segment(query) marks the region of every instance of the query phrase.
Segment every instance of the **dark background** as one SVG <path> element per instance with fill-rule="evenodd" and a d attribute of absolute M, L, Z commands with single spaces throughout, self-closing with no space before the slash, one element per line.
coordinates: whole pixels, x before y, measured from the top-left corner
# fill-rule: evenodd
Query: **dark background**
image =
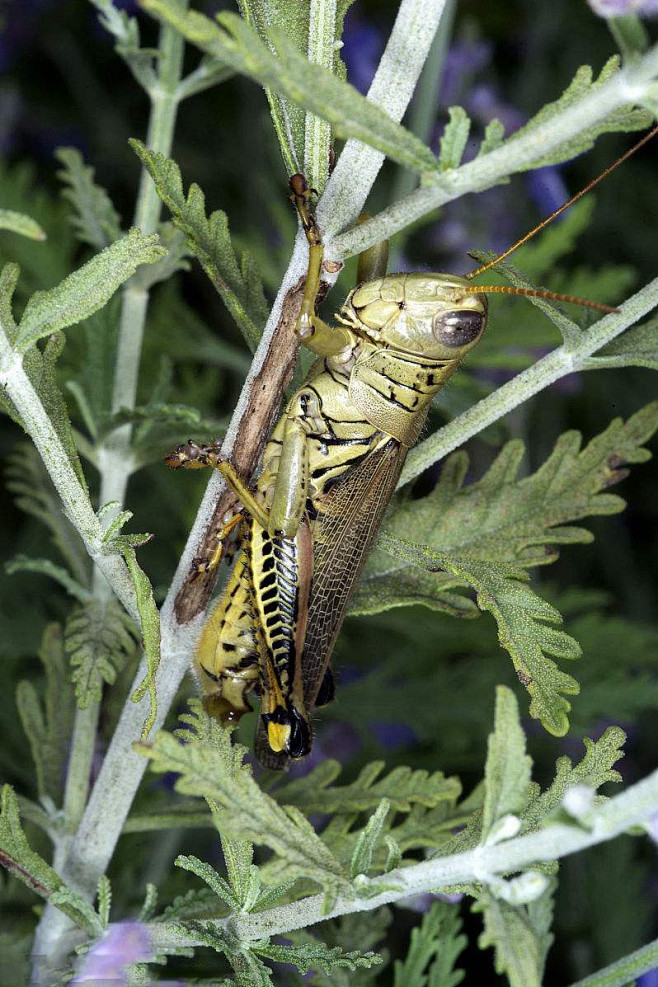
<path fill-rule="evenodd" d="M 0 207 L 22 210 L 40 220 L 50 239 L 39 245 L 0 231 L 0 255 L 24 268 L 17 303 L 37 287 L 50 287 L 88 256 L 71 232 L 56 175 L 55 148 L 68 144 L 80 149 L 129 226 L 140 169 L 126 139 L 144 135 L 148 103 L 100 27 L 95 10 L 81 0 L 22 0 L 3 3 L 0 48 Z M 522 712 L 528 705 L 488 615 L 460 625 L 443 615 L 418 608 L 347 620 L 337 649 L 338 699 L 319 721 L 316 757 L 331 755 L 343 761 L 346 782 L 369 758 L 460 774 L 467 792 L 481 776 L 493 711 L 493 685 L 504 681 L 516 688 Z M 560 753 L 580 760 L 583 736 L 598 737 L 607 724 L 619 722 L 630 735 L 621 773 L 628 784 L 655 768 L 658 632 L 651 629 L 656 600 L 656 470 L 649 462 L 616 489 L 630 502 L 625 514 L 587 522 L 597 539 L 591 545 L 566 547 L 557 563 L 538 576 L 542 594 L 556 604 L 585 652 L 579 667 L 569 669 L 584 685 L 574 703 L 573 730 L 562 741 L 547 736 L 534 721 L 526 722 L 537 780 L 549 782 Z M 435 150 L 451 104 L 464 104 L 474 120 L 476 138 L 491 115 L 500 116 L 512 130 L 563 90 L 583 62 L 600 69 L 615 47 L 606 27 L 581 0 L 460 1 L 431 143 Z M 260 87 L 237 77 L 182 104 L 173 150 L 186 182 L 199 182 L 211 207 L 227 211 L 235 241 L 255 255 L 271 296 L 285 268 L 296 224 L 286 199 L 287 179 Z M 568 983 L 642 944 L 655 933 L 658 891 L 651 844 L 625 838 L 562 863 L 555 926 L 557 941 L 550 954 L 546 983 Z M 190 270 L 154 290 L 145 343 L 141 398 L 147 400 L 166 357 L 172 369 L 171 401 L 190 403 L 219 421 L 232 411 L 249 355 L 231 319 L 197 264 Z M 469 249 L 502 249 L 589 180 L 632 143 L 632 136 L 612 135 L 570 165 L 514 180 L 479 197 L 467 196 L 394 245 L 399 264 L 416 269 L 467 271 Z M 657 147 L 649 145 L 597 190 L 591 224 L 555 275 L 556 288 L 605 268 L 595 281 L 617 295 L 603 300 L 615 303 L 655 276 L 657 205 L 655 178 Z M 624 369 L 580 375 L 548 389 L 495 430 L 491 443 L 471 442 L 473 480 L 481 475 L 500 442 L 511 435 L 526 439 L 528 472 L 542 464 L 562 430 L 577 427 L 589 440 L 619 414 L 626 418 L 656 395 L 652 371 Z M 12 699 L 17 680 L 41 675 L 36 655 L 45 622 L 64 619 L 70 604 L 64 593 L 41 576 L 1 576 L 0 592 L 0 713 L 4 726 L 2 777 L 32 796 L 32 773 Z M 203 489 L 203 477 L 170 474 L 156 461 L 132 479 L 127 503 L 135 515 L 131 530 L 155 532 L 139 558 L 161 597 L 171 577 Z M 112 869 L 117 919 L 133 914 L 146 880 L 162 881 L 162 901 L 183 888 L 182 876 L 166 877 L 180 849 L 212 860 L 218 854 L 212 838 L 196 832 L 148 838 L 124 837 Z M 357 0 L 347 18 L 344 54 L 350 81 L 365 91 L 398 5 L 390 0 Z M 59 559 L 42 525 L 24 514 L 4 490 L 0 510 L 0 554 L 5 561 L 19 552 Z M 520 347 L 554 337 L 525 303 L 492 304 L 491 332 L 510 319 L 518 327 Z M 371 212 L 390 203 L 401 176 L 387 164 L 367 206 Z M 467 984 L 476 976 L 495 983 L 490 953 L 478 954 L 473 944 L 466 953 Z M 61 365 L 62 381 L 77 374 L 85 350 L 73 328 Z M 19 892 L 5 903 L 22 932 L 30 929 L 32 897 Z M 398 910 L 390 944 L 394 956 L 405 951 L 412 915 Z M 25 439 L 15 425 L 5 418 L 0 420 L 0 460 Z M 107 739 L 131 669 L 108 697 L 102 736 Z M 448 394 L 455 407 L 474 398 L 466 386 L 455 383 Z M 478 368 L 472 380 L 486 388 L 507 378 Z M 142 805 L 162 794 L 152 775 L 143 785 Z M 470 941 L 474 944 L 480 921 L 463 908 Z M 146 45 L 157 38 L 152 24 L 140 15 Z M 346 280 L 327 302 L 337 308 Z M 193 686 L 187 681 L 178 709 Z"/>

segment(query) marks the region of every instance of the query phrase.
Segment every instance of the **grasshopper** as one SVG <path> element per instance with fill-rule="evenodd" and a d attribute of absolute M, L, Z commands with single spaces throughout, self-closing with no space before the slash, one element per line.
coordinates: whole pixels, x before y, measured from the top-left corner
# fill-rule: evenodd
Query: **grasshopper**
<path fill-rule="evenodd" d="M 471 279 L 508 255 L 589 190 L 654 134 L 655 129 L 597 178 L 503 254 L 467 275 L 411 273 L 385 275 L 385 261 L 366 259 L 367 274 L 345 300 L 332 327 L 314 314 L 323 256 L 322 240 L 310 206 L 311 192 L 301 174 L 290 179 L 292 196 L 309 244 L 309 268 L 296 331 L 318 358 L 301 388 L 293 394 L 266 445 L 262 471 L 252 491 L 213 445 L 200 445 L 190 440 L 165 459 L 170 467 L 220 469 L 243 507 L 217 534 L 217 549 L 198 571 L 207 572 L 218 566 L 226 537 L 237 528 L 240 548 L 228 584 L 204 625 L 193 662 L 208 712 L 226 722 L 235 722 L 250 709 L 248 693 L 260 692 L 261 727 L 255 747 L 262 763 L 275 768 L 309 753 L 313 739 L 309 712 L 331 700 L 334 690 L 330 658 L 353 590 L 396 484 L 405 458 L 422 431 L 432 399 L 482 337 L 487 323 L 487 293 L 503 293 L 554 298 L 607 311 L 617 310 L 583 299 L 539 290 L 472 284 Z"/>

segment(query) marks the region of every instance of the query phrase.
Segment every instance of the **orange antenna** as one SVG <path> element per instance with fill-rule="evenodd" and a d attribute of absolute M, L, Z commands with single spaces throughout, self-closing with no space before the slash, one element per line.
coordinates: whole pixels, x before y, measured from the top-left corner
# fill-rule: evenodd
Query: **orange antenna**
<path fill-rule="evenodd" d="M 465 278 L 470 279 L 493 267 L 509 256 L 528 241 L 615 170 L 654 136 L 658 133 L 658 126 L 656 126 L 605 170 L 582 189 L 506 250 L 487 263 L 466 274 Z M 571 301 L 607 311 L 618 311 L 583 300 L 545 293 L 537 296 Z M 537 294 L 532 292 L 519 289 L 513 292 L 509 289 L 503 293 L 530 294 Z M 493 291 L 493 288 L 485 289 L 479 288 L 480 291 Z M 494 289 L 500 293 L 503 289 Z"/>
<path fill-rule="evenodd" d="M 589 300 L 581 297 L 558 293 L 541 289 L 526 289 L 509 286 L 493 285 L 472 285 L 461 289 L 466 293 L 480 294 L 495 293 L 557 300 L 576 304 L 609 313 L 618 313 L 619 309 Z"/>

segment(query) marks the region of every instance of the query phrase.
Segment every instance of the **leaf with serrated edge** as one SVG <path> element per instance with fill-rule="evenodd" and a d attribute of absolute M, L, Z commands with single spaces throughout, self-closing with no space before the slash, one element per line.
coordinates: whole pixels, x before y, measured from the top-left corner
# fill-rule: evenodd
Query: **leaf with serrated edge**
<path fill-rule="evenodd" d="M 412 930 L 409 947 L 404 961 L 396 960 L 394 967 L 394 987 L 456 987 L 463 979 L 464 975 L 462 971 L 454 970 L 454 964 L 467 943 L 466 936 L 461 934 L 461 924 L 458 907 L 443 901 L 435 901 L 423 917 L 421 924 Z"/>
<path fill-rule="evenodd" d="M 453 106 L 448 108 L 449 118 L 440 141 L 440 151 L 439 156 L 440 166 L 443 171 L 459 167 L 465 150 L 470 130 L 471 121 L 464 109 L 460 106 Z"/>
<path fill-rule="evenodd" d="M 115 681 L 117 672 L 135 651 L 135 628 L 131 619 L 116 600 L 102 601 L 94 599 L 88 603 L 75 608 L 68 619 L 65 632 L 66 650 L 69 655 L 73 669 L 72 677 L 74 682 L 78 707 L 85 709 L 92 702 L 100 702 L 103 683 L 111 684 Z"/>
<path fill-rule="evenodd" d="M 462 790 L 457 777 L 446 778 L 442 772 L 430 772 L 399 766 L 380 778 L 385 766 L 383 761 L 372 762 L 362 769 L 355 781 L 347 785 L 329 787 L 339 774 L 342 767 L 335 761 L 327 760 L 304 777 L 288 783 L 277 789 L 274 795 L 280 803 L 293 804 L 307 813 L 349 813 L 374 810 L 383 798 L 387 798 L 395 811 L 408 812 L 413 804 L 419 803 L 428 807 L 432 807 L 445 800 L 449 801 L 457 798 Z"/>
<path fill-rule="evenodd" d="M 105 189 L 95 183 L 93 168 L 86 165 L 82 156 L 77 149 L 70 147 L 63 147 L 56 150 L 55 155 L 65 168 L 56 175 L 66 186 L 62 194 L 72 204 L 74 212 L 69 218 L 78 238 L 98 250 L 104 249 L 121 236 L 120 219 Z"/>
<path fill-rule="evenodd" d="M 525 736 L 520 724 L 517 701 L 512 691 L 503 686 L 497 686 L 494 728 L 488 739 L 488 752 L 485 770 L 485 795 L 482 824 L 482 837 L 485 841 L 493 826 L 508 814 L 520 815 L 526 805 L 531 777 L 532 762 L 526 751 Z"/>
<path fill-rule="evenodd" d="M 140 627 L 147 669 L 147 673 L 143 681 L 132 694 L 132 702 L 139 702 L 148 691 L 150 698 L 150 712 L 142 730 L 142 739 L 146 740 L 155 721 L 157 710 L 157 697 L 155 679 L 161 656 L 161 633 L 159 613 L 154 598 L 150 582 L 137 562 L 135 551 L 129 544 L 122 543 L 120 547 L 133 582 L 140 619 Z"/>
<path fill-rule="evenodd" d="M 353 88 L 327 70 L 312 64 L 280 30 L 271 30 L 268 35 L 279 57 L 273 54 L 248 24 L 237 16 L 226 12 L 218 15 L 217 23 L 195 11 L 184 12 L 170 0 L 141 0 L 145 8 L 173 25 L 192 43 L 244 74 L 329 122 L 336 137 L 354 138 L 372 146 L 399 163 L 421 173 L 436 171 L 437 163 L 430 150 L 417 138 Z"/>
<path fill-rule="evenodd" d="M 548 904 L 528 906 L 512 906 L 484 889 L 472 909 L 484 913 L 484 930 L 477 942 L 482 950 L 490 946 L 495 947 L 495 968 L 498 973 L 507 975 L 511 987 L 541 987 L 546 955 L 552 940 L 546 923 L 547 915 L 550 922 L 551 908 L 551 889 L 549 888 L 542 897 L 548 896 Z"/>
<path fill-rule="evenodd" d="M 171 213 L 174 225 L 183 233 L 191 250 L 197 257 L 252 349 L 256 346 L 268 313 L 260 277 L 248 255 L 243 255 L 243 269 L 241 269 L 230 238 L 227 215 L 221 210 L 216 210 L 210 216 L 206 215 L 205 197 L 200 187 L 193 182 L 185 197 L 180 170 L 175 161 L 149 149 L 138 140 L 131 140 L 130 144 L 155 182 L 158 193 Z"/>
<path fill-rule="evenodd" d="M 230 732 L 208 717 L 197 704 L 193 704 L 196 735 L 186 731 L 185 739 L 179 739 L 165 732 L 159 732 L 151 745 L 137 744 L 136 748 L 150 759 L 156 772 L 174 771 L 180 775 L 175 788 L 185 794 L 201 795 L 214 802 L 223 810 L 221 819 L 222 829 L 234 837 L 268 846 L 287 863 L 286 875 L 290 880 L 294 876 L 309 877 L 324 886 L 348 889 L 351 885 L 340 863 L 328 849 L 305 818 L 293 806 L 281 807 L 256 785 L 248 765 L 242 765 L 234 773 L 227 770 L 227 744 L 230 749 Z M 238 748 L 238 757 L 243 757 L 244 748 Z"/>
<path fill-rule="evenodd" d="M 134 272 L 140 264 L 154 262 L 164 255 L 164 250 L 159 244 L 157 235 L 146 236 L 135 227 L 128 234 L 105 249 L 55 287 L 47 291 L 38 291 L 29 299 L 19 326 L 17 341 L 17 348 L 23 353 L 37 340 L 82 321 L 104 306 L 116 291 Z"/>
<path fill-rule="evenodd" d="M 2 789 L 0 816 L 0 863 L 15 877 L 36 893 L 48 900 L 93 935 L 99 935 L 103 930 L 89 903 L 67 887 L 59 876 L 29 845 L 21 826 L 17 798 L 11 786 L 5 784 Z"/>
<path fill-rule="evenodd" d="M 652 116 L 647 110 L 636 108 L 631 104 L 625 103 L 589 128 L 557 147 L 547 154 L 527 163 L 522 170 L 534 169 L 568 160 L 590 149 L 599 135 L 609 132 L 630 132 L 651 126 Z M 568 87 L 556 101 L 546 104 L 530 121 L 508 138 L 507 144 L 511 144 L 520 137 L 530 132 L 550 127 L 551 121 L 587 95 L 592 94 L 620 70 L 620 57 L 616 55 L 609 59 L 600 72 L 598 78 L 594 79 L 592 68 L 586 64 L 580 67 Z"/>

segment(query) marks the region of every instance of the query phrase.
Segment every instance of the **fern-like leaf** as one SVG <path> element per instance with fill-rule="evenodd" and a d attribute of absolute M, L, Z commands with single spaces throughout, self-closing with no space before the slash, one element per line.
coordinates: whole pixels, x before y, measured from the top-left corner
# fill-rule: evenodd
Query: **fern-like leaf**
<path fill-rule="evenodd" d="M 110 599 L 106 601 L 93 600 L 86 604 L 75 608 L 68 619 L 65 632 L 66 649 L 73 668 L 73 679 L 78 707 L 85 709 L 90 703 L 101 701 L 103 683 L 111 684 L 115 681 L 117 673 L 135 652 L 135 630 L 133 622 L 116 600 Z"/>
<path fill-rule="evenodd" d="M 414 770 L 400 765 L 381 778 L 385 765 L 380 761 L 372 762 L 362 769 L 355 781 L 347 785 L 337 786 L 332 784 L 341 772 L 341 766 L 337 761 L 326 760 L 304 777 L 293 781 L 277 789 L 275 793 L 277 800 L 283 804 L 291 804 L 307 813 L 357 813 L 363 811 L 373 811 L 385 797 L 396 812 L 409 812 L 413 804 L 421 804 L 431 808 L 443 801 L 454 801 L 461 793 L 461 785 L 456 777 L 447 778 L 439 771 L 430 773 L 424 770 Z"/>
<path fill-rule="evenodd" d="M 235 838 L 269 846 L 286 864 L 286 875 L 288 879 L 298 876 L 310 877 L 331 891 L 341 888 L 347 890 L 351 885 L 340 862 L 336 859 L 300 812 L 291 806 L 281 807 L 256 784 L 248 766 L 240 763 L 245 752 L 244 747 L 231 747 L 230 732 L 208 717 L 198 703 L 192 703 L 193 716 L 188 719 L 194 729 L 183 731 L 179 738 L 164 732 L 158 733 L 151 745 L 138 744 L 138 749 L 150 759 L 154 770 L 160 772 L 173 771 L 180 775 L 175 787 L 182 793 L 203 796 L 220 809 L 222 830 Z"/>
<path fill-rule="evenodd" d="M 443 901 L 435 901 L 424 916 L 420 925 L 412 930 L 410 944 L 405 959 L 394 964 L 394 987 L 456 987 L 464 978 L 464 972 L 454 969 L 456 961 L 467 943 L 466 937 L 462 934 L 458 908 Z"/>
<path fill-rule="evenodd" d="M 198 258 L 204 270 L 219 293 L 251 348 L 255 348 L 267 316 L 267 308 L 260 279 L 252 262 L 240 264 L 231 242 L 226 214 L 219 209 L 207 217 L 204 193 L 194 182 L 185 197 L 180 170 L 176 162 L 159 153 L 151 151 L 138 140 L 130 140 L 131 146 L 155 182 L 158 193 L 171 213 L 173 222 L 183 233 L 191 250 Z"/>
<path fill-rule="evenodd" d="M 102 250 L 121 236 L 120 219 L 105 189 L 95 183 L 94 176 L 94 169 L 86 165 L 82 156 L 77 149 L 70 147 L 61 147 L 54 153 L 64 167 L 56 174 L 65 186 L 63 195 L 73 207 L 73 212 L 70 218 L 78 239 L 98 250 Z"/>
<path fill-rule="evenodd" d="M 22 681 L 18 683 L 16 699 L 19 716 L 28 739 L 35 766 L 38 792 L 40 797 L 49 796 L 56 805 L 61 801 L 64 772 L 73 721 L 74 703 L 60 625 L 52 623 L 46 627 L 43 634 L 39 654 L 45 673 L 45 684 L 42 700 L 32 682 Z"/>

